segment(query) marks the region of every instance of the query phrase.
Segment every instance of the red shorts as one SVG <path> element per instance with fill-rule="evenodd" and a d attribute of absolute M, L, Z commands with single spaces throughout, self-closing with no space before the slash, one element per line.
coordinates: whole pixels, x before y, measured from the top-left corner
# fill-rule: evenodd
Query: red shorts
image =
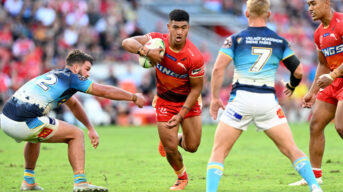
<path fill-rule="evenodd" d="M 165 100 L 159 97 L 157 97 L 156 105 L 155 106 L 157 121 L 160 122 L 166 122 L 168 121 L 175 115 L 179 112 L 184 104 L 184 102 L 173 102 Z M 198 102 L 198 100 L 196 103 L 189 112 L 188 112 L 184 118 L 185 119 L 189 117 L 198 116 L 202 115 L 201 114 L 201 108 Z"/>
<path fill-rule="evenodd" d="M 338 101 L 343 100 L 343 78 L 337 78 L 327 87 L 324 89 L 318 92 L 317 97 L 317 99 L 331 104 L 337 105 Z"/>

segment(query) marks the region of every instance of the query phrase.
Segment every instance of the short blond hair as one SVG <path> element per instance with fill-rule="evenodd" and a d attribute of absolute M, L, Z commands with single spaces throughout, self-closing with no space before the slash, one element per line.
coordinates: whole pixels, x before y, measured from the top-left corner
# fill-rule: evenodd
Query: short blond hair
<path fill-rule="evenodd" d="M 250 15 L 257 16 L 263 16 L 267 17 L 270 7 L 270 0 L 247 0 L 247 11 L 248 11 Z"/>

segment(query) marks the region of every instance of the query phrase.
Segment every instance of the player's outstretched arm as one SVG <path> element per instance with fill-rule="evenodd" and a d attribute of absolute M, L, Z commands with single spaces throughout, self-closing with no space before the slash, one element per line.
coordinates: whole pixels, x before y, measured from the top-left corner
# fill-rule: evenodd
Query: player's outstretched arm
<path fill-rule="evenodd" d="M 88 130 L 88 135 L 94 148 L 95 148 L 98 146 L 99 142 L 99 137 L 92 124 L 88 118 L 84 109 L 78 100 L 75 96 L 73 96 L 65 103 L 74 115 L 79 121 L 85 125 Z"/>
<path fill-rule="evenodd" d="M 224 106 L 220 98 L 220 91 L 224 78 L 224 76 L 225 70 L 232 60 L 232 58 L 224 53 L 220 52 L 218 55 L 212 71 L 211 82 L 211 98 L 210 109 L 210 113 L 213 119 L 216 120 L 217 118 L 218 111 L 220 108 L 224 109 Z"/>
<path fill-rule="evenodd" d="M 97 96 L 98 96 L 106 98 L 113 100 L 118 100 L 133 101 L 137 106 L 141 108 L 144 106 L 145 100 L 144 96 L 141 94 L 134 94 L 114 86 L 104 85 L 96 83 L 93 83 L 89 89 L 88 89 L 87 93 Z"/>
<path fill-rule="evenodd" d="M 315 96 L 319 90 L 320 88 L 317 82 L 318 82 L 319 77 L 330 72 L 330 70 L 327 66 L 327 62 L 324 55 L 321 51 L 318 51 L 318 56 L 319 62 L 316 71 L 315 78 L 308 93 L 304 96 L 302 104 L 302 107 L 311 108 L 315 101 Z"/>

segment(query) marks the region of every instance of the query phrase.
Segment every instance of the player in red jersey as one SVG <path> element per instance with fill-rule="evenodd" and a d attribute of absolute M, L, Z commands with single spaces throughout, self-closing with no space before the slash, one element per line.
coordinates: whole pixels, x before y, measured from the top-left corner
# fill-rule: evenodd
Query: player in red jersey
<path fill-rule="evenodd" d="M 315 175 L 319 184 L 322 184 L 322 172 L 321 167 L 325 144 L 324 129 L 328 123 L 335 119 L 335 126 L 339 135 L 343 138 L 343 112 L 343 69 L 342 65 L 343 59 L 343 13 L 334 12 L 331 8 L 330 4 L 330 0 L 307 0 L 309 11 L 313 20 L 319 20 L 322 22 L 315 32 L 314 37 L 318 52 L 319 65 L 317 66 L 317 70 L 314 81 L 309 91 L 303 99 L 303 107 L 311 108 L 316 100 L 316 105 L 314 105 L 312 117 L 310 123 L 310 142 L 309 147 L 311 164 Z M 305 180 L 300 180 L 289 185 L 306 185 Z"/>
<path fill-rule="evenodd" d="M 169 33 L 163 34 L 154 32 L 141 36 L 137 36 L 125 39 L 122 44 L 127 51 L 148 57 L 155 64 L 157 83 L 157 98 L 154 103 L 157 115 L 157 123 L 160 140 L 160 144 L 159 148 L 162 156 L 166 154 L 167 160 L 178 176 L 176 183 L 169 189 L 173 190 L 182 190 L 188 184 L 188 179 L 185 166 L 184 166 L 181 154 L 178 150 L 178 145 L 189 152 L 196 152 L 200 143 L 202 126 L 200 114 L 201 114 L 201 108 L 198 100 L 203 86 L 204 66 L 203 57 L 198 49 L 187 37 L 189 29 L 189 16 L 187 12 L 183 10 L 176 9 L 169 13 L 169 22 L 167 25 Z M 165 42 L 165 56 L 160 56 L 160 48 L 150 50 L 143 45 L 153 38 L 160 38 Z M 181 124 L 183 134 L 178 134 L 179 124 Z"/>

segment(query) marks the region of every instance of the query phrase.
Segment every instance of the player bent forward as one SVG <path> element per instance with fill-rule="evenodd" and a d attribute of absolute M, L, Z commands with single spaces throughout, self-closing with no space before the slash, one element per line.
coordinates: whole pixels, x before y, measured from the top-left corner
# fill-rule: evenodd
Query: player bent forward
<path fill-rule="evenodd" d="M 133 94 L 119 88 L 95 83 L 88 79 L 92 65 L 93 59 L 91 56 L 79 50 L 72 50 L 68 55 L 66 59 L 66 68 L 58 70 L 53 70 L 47 73 L 37 77 L 24 84 L 7 102 L 4 106 L 1 116 L 1 128 L 7 135 L 13 138 L 18 142 L 27 141 L 24 151 L 25 164 L 24 179 L 21 186 L 21 190 L 44 190 L 35 181 L 35 169 L 40 150 L 40 142 L 49 143 L 68 143 L 68 158 L 74 172 L 74 187 L 73 191 L 107 191 L 106 188 L 88 184 L 84 170 L 85 164 L 85 156 L 83 131 L 77 127 L 66 122 L 48 117 L 47 114 L 52 108 L 65 103 L 76 117 L 79 120 L 88 128 L 88 135 L 94 148 L 98 147 L 99 141 L 99 137 L 80 103 L 74 95 L 78 91 L 114 100 L 123 100 L 132 101 L 141 108 L 144 103 L 144 99 L 142 95 L 138 94 Z"/>

